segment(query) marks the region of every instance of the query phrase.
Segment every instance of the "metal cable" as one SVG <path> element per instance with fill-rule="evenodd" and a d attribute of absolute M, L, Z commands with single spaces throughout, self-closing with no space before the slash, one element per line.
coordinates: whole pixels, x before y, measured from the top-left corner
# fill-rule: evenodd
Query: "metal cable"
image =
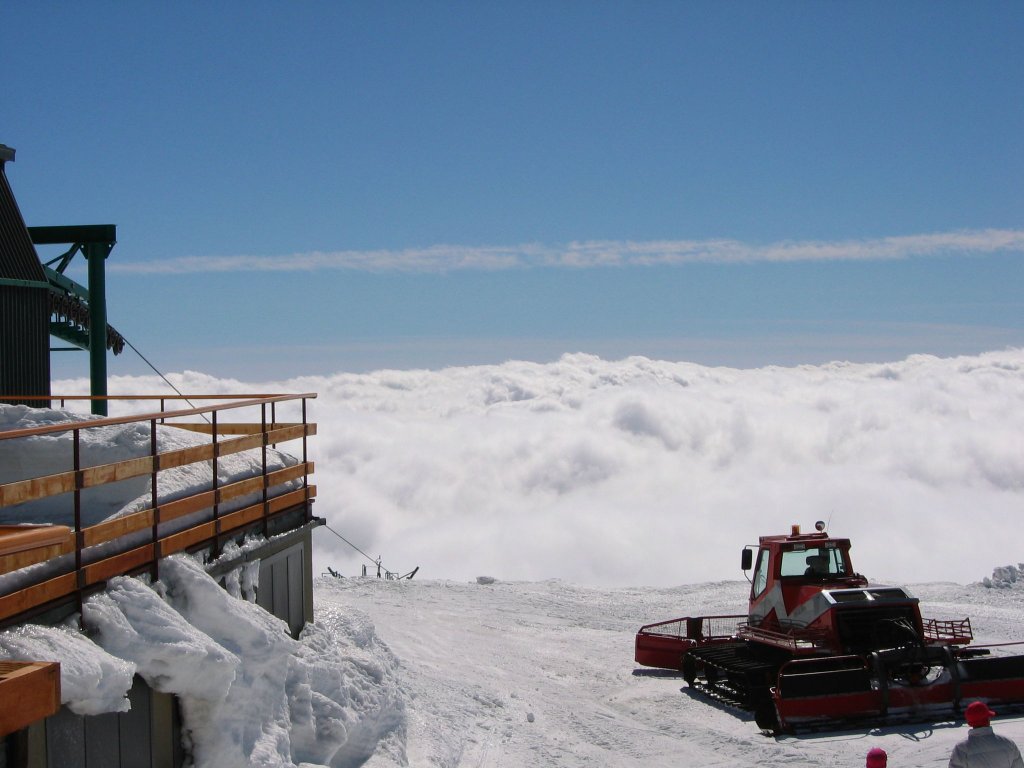
<path fill-rule="evenodd" d="M 325 524 L 325 528 L 347 544 L 365 557 L 369 561 L 373 564 L 382 568 L 386 573 L 393 573 L 397 576 L 397 572 L 391 572 L 390 570 L 383 566 L 379 559 L 375 559 L 366 554 L 366 553 L 335 530 L 328 525 Z M 404 576 L 399 578 L 405 578 Z"/>
<path fill-rule="evenodd" d="M 167 379 L 167 377 L 152 364 L 129 340 L 125 338 L 125 344 L 133 350 L 158 376 L 180 396 L 193 408 L 198 407 L 193 403 Z M 199 415 L 208 423 L 211 422 L 204 413 Z"/>

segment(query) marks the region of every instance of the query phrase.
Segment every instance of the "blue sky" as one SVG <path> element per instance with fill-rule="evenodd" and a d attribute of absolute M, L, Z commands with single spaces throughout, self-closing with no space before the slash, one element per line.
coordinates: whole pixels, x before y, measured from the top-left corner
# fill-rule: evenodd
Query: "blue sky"
<path fill-rule="evenodd" d="M 578 350 L 615 358 L 631 354 L 739 366 L 896 359 L 916 352 L 949 355 L 1024 345 L 1024 3 L 579 2 L 13 3 L 5 5 L 0 50 L 5 82 L 0 109 L 0 141 L 18 150 L 6 171 L 28 224 L 115 223 L 119 241 L 108 261 L 109 320 L 159 368 L 276 379 L 306 373 L 550 359 Z M 57 376 L 87 372 L 85 354 L 54 355 Z M 130 352 L 109 363 L 113 374 L 143 372 Z"/>

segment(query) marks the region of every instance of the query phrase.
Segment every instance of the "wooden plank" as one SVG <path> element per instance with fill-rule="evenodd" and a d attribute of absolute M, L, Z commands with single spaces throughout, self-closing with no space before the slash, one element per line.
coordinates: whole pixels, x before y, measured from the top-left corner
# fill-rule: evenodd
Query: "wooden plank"
<path fill-rule="evenodd" d="M 186 448 L 160 453 L 159 458 L 160 469 L 163 470 L 211 460 L 213 459 L 218 448 L 221 455 L 260 446 L 259 440 L 245 446 L 238 446 L 228 445 L 236 441 L 224 441 L 216 445 L 212 442 Z"/>
<path fill-rule="evenodd" d="M 217 533 L 215 523 L 211 521 L 161 539 L 161 552 L 165 556 L 181 551 L 204 541 L 213 539 Z"/>
<path fill-rule="evenodd" d="M 72 572 L 0 597 L 0 621 L 51 601 L 71 594 L 75 591 L 77 584 L 76 575 Z"/>
<path fill-rule="evenodd" d="M 257 476 L 225 485 L 220 488 L 220 498 L 222 502 L 254 492 L 261 492 L 264 486 L 264 475 Z M 267 487 L 271 488 L 307 475 L 312 469 L 312 463 L 301 463 L 268 473 L 265 477 Z"/>
<path fill-rule="evenodd" d="M 316 433 L 316 424 L 298 424 L 242 437 L 212 443 L 158 454 L 160 469 L 168 469 L 213 459 L 215 452 L 222 456 L 262 447 L 265 433 L 267 444 L 286 442 Z M 75 471 L 69 471 L 0 485 L 0 507 L 8 506 L 33 500 L 75 491 Z M 113 463 L 85 468 L 81 471 L 83 488 L 92 488 L 109 483 L 151 474 L 153 470 L 153 456 L 144 456 Z"/>
<path fill-rule="evenodd" d="M 159 505 L 159 522 L 166 522 L 213 506 L 216 499 L 216 493 L 211 490 Z"/>
<path fill-rule="evenodd" d="M 154 466 L 153 457 L 149 455 L 102 465 L 91 466 L 82 470 L 82 488 L 95 487 L 140 476 L 149 475 L 153 472 Z"/>
<path fill-rule="evenodd" d="M 3 664 L 4 669 L 0 676 L 0 700 L 6 704 L 0 707 L 0 738 L 13 733 L 57 712 L 60 707 L 60 666 L 58 662 L 20 662 Z"/>
<path fill-rule="evenodd" d="M 314 473 L 315 469 L 313 462 L 299 462 L 299 463 L 283 469 L 268 473 L 268 486 L 271 487 L 285 483 Z"/>
<path fill-rule="evenodd" d="M 151 527 L 153 523 L 153 509 L 145 509 L 116 519 L 100 523 L 83 529 L 83 546 L 87 547 L 112 540 L 131 533 Z"/>
<path fill-rule="evenodd" d="M 116 576 L 123 575 L 153 561 L 153 544 L 145 545 L 85 566 L 82 569 L 87 587 L 105 581 Z"/>
<path fill-rule="evenodd" d="M 217 521 L 209 521 L 180 532 L 161 538 L 161 552 L 165 556 L 213 539 L 216 534 L 216 522 L 220 522 L 222 533 L 227 533 L 261 519 L 263 515 L 263 504 L 261 502 L 224 515 Z M 304 489 L 297 490 L 270 500 L 269 507 L 272 514 L 304 502 Z M 315 487 L 311 487 L 311 496 L 315 496 Z"/>
<path fill-rule="evenodd" d="M 0 507 L 9 506 L 31 500 L 67 493 L 75 490 L 75 471 L 61 473 L 8 483 L 0 485 Z"/>
<path fill-rule="evenodd" d="M 73 594 L 77 587 L 76 573 L 69 573 L 0 597 L 0 620 L 4 620 L 56 599 Z M 85 585 L 93 585 L 139 568 L 153 561 L 153 544 L 145 545 L 83 567 Z M 215 535 L 216 521 L 206 521 L 187 530 L 161 538 L 162 553 L 166 555 L 213 539 Z M 221 520 L 222 532 L 229 532 L 263 518 L 263 504 L 259 503 L 225 515 Z M 273 514 L 303 503 L 307 494 L 312 500 L 316 495 L 316 486 L 311 485 L 268 500 L 269 514 Z M 137 525 L 142 515 L 152 513 L 147 509 L 129 525 Z M 120 523 L 129 519 L 123 518 L 110 523 Z"/>
<path fill-rule="evenodd" d="M 71 528 L 61 525 L 38 524 L 40 525 L 0 525 L 0 555 L 8 555 L 27 550 L 48 546 L 64 544 L 72 535 Z"/>
<path fill-rule="evenodd" d="M 10 439 L 67 432 L 79 429 L 88 429 L 132 423 L 149 422 L 153 420 L 162 421 L 169 418 L 180 418 L 214 412 L 218 412 L 243 408 L 256 407 L 279 402 L 295 402 L 308 399 L 316 399 L 317 393 L 303 393 L 288 395 L 265 395 L 256 396 L 252 399 L 223 403 L 212 406 L 158 412 L 63 423 L 0 432 L 0 441 Z M 44 399 L 54 400 L 62 399 L 58 396 L 51 396 Z M 132 398 L 90 398 L 88 399 L 133 399 Z M 216 399 L 227 399 L 231 396 L 223 396 Z M 170 397 L 166 399 L 177 399 Z"/>
<path fill-rule="evenodd" d="M 249 493 L 259 492 L 263 491 L 265 478 L 262 474 L 257 476 L 225 485 L 219 489 L 221 494 L 220 498 L 222 502 L 245 495 Z"/>
<path fill-rule="evenodd" d="M 217 434 L 228 435 L 245 435 L 258 434 L 264 431 L 262 423 L 258 422 L 233 422 L 229 423 L 217 422 Z M 198 423 L 173 423 L 169 422 L 163 425 L 184 430 L 209 435 L 213 433 L 213 424 L 204 422 Z M 268 430 L 301 425 L 301 422 L 273 422 L 266 425 Z"/>
<path fill-rule="evenodd" d="M 72 537 L 63 543 L 40 547 L 29 550 L 24 550 L 7 555 L 0 556 L 0 574 L 7 573 L 66 554 L 75 552 L 75 545 Z"/>
<path fill-rule="evenodd" d="M 306 436 L 315 434 L 316 424 L 298 424 L 294 426 L 270 430 L 266 433 L 268 444 L 274 444 L 286 442 Z"/>
<path fill-rule="evenodd" d="M 153 509 L 146 509 L 117 519 L 97 524 L 83 530 L 84 546 L 92 546 L 153 526 Z M 160 506 L 160 520 L 164 522 L 213 506 L 215 497 L 211 490 L 200 494 L 166 503 Z M 263 475 L 223 486 L 219 489 L 221 502 L 252 492 L 262 490 Z M 296 479 L 312 472 L 314 468 L 313 462 L 300 463 L 293 466 L 267 474 L 267 478 L 271 487 Z"/>
<path fill-rule="evenodd" d="M 301 488 L 291 492 L 275 497 L 269 500 L 270 514 L 273 514 L 289 507 L 303 503 L 306 497 L 305 493 L 308 489 L 310 498 L 315 497 L 317 487 L 312 485 L 307 488 Z"/>
<path fill-rule="evenodd" d="M 237 528 L 260 519 L 263 517 L 263 504 L 261 502 L 230 513 L 220 518 L 222 532 L 229 532 Z"/>
<path fill-rule="evenodd" d="M 174 468 L 204 461 L 210 461 L 214 456 L 214 444 L 209 443 L 160 454 L 160 466 L 161 470 Z"/>
<path fill-rule="evenodd" d="M 271 488 L 307 475 L 307 468 L 311 468 L 312 464 L 299 462 L 299 464 L 270 472 L 241 480 L 230 482 L 217 488 L 221 504 L 232 499 L 238 499 L 239 497 L 262 492 L 265 478 L 266 487 Z M 163 512 L 166 507 L 161 507 L 161 519 L 163 519 Z"/>
<path fill-rule="evenodd" d="M 262 434 L 256 434 L 247 436 L 239 437 L 218 441 L 219 455 L 227 455 L 237 453 L 247 450 L 261 449 L 263 443 Z"/>

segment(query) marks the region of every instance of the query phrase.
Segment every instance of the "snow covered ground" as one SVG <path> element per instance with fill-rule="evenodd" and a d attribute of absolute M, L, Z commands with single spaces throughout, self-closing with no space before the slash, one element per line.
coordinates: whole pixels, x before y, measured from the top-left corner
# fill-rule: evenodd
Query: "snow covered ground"
<path fill-rule="evenodd" d="M 586 588 L 559 581 L 505 582 L 487 577 L 473 582 L 320 577 L 315 586 L 316 620 L 294 641 L 285 625 L 252 603 L 252 574 L 243 572 L 224 591 L 190 558 L 176 555 L 165 562 L 160 583 L 152 587 L 137 579 L 118 578 L 84 605 L 83 628 L 26 626 L 0 633 L 0 659 L 61 659 L 63 701 L 81 715 L 125 710 L 133 673 L 141 674 L 155 689 L 176 694 L 181 702 L 186 741 L 198 768 L 312 768 L 319 765 L 334 768 L 511 768 L 521 766 L 860 766 L 869 747 L 885 747 L 894 767 L 944 766 L 954 744 L 966 734 L 964 725 L 952 722 L 780 737 L 762 736 L 748 714 L 708 702 L 690 691 L 676 673 L 638 668 L 633 661 L 633 635 L 643 623 L 693 612 L 728 613 L 743 609 L 747 583 L 731 581 L 667 588 Z M 929 616 L 958 619 L 970 614 L 979 642 L 1018 640 L 1024 611 L 1024 588 L 945 584 L 914 586 Z M 996 730 L 1024 744 L 1024 718 L 1008 717 L 996 720 Z"/>
<path fill-rule="evenodd" d="M 633 661 L 633 633 L 644 623 L 694 612 L 727 613 L 745 609 L 746 582 L 718 582 L 670 588 L 591 588 L 555 581 L 481 584 L 473 582 L 320 578 L 316 587 L 317 611 L 363 614 L 398 658 L 397 680 L 405 701 L 404 764 L 393 749 L 371 757 L 368 768 L 392 768 L 397 765 L 478 768 L 610 766 L 808 766 L 862 766 L 868 749 L 881 745 L 894 768 L 945 766 L 955 743 L 966 736 L 966 725 L 953 722 L 773 738 L 761 735 L 749 715 L 713 704 L 689 692 L 682 678 L 671 673 L 638 668 Z M 1022 638 L 1024 589 L 989 589 L 981 585 L 925 584 L 912 587 L 928 616 L 955 618 L 971 615 L 978 638 L 993 641 Z M 994 729 L 1024 745 L 1024 718 L 1007 717 L 994 720 Z"/>

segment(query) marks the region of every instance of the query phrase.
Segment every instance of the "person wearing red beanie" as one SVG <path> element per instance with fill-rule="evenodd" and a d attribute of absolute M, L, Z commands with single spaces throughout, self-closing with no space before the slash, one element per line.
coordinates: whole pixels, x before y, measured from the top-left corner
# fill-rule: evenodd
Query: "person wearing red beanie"
<path fill-rule="evenodd" d="M 866 768 L 886 768 L 887 764 L 887 754 L 882 748 L 874 747 L 868 751 L 866 758 Z"/>
<path fill-rule="evenodd" d="M 965 720 L 971 729 L 968 733 L 968 738 L 955 746 L 949 761 L 949 768 L 1024 768 L 1024 761 L 1017 746 L 1012 740 L 994 733 L 990 723 L 995 714 L 984 702 L 974 701 L 965 709 Z"/>

